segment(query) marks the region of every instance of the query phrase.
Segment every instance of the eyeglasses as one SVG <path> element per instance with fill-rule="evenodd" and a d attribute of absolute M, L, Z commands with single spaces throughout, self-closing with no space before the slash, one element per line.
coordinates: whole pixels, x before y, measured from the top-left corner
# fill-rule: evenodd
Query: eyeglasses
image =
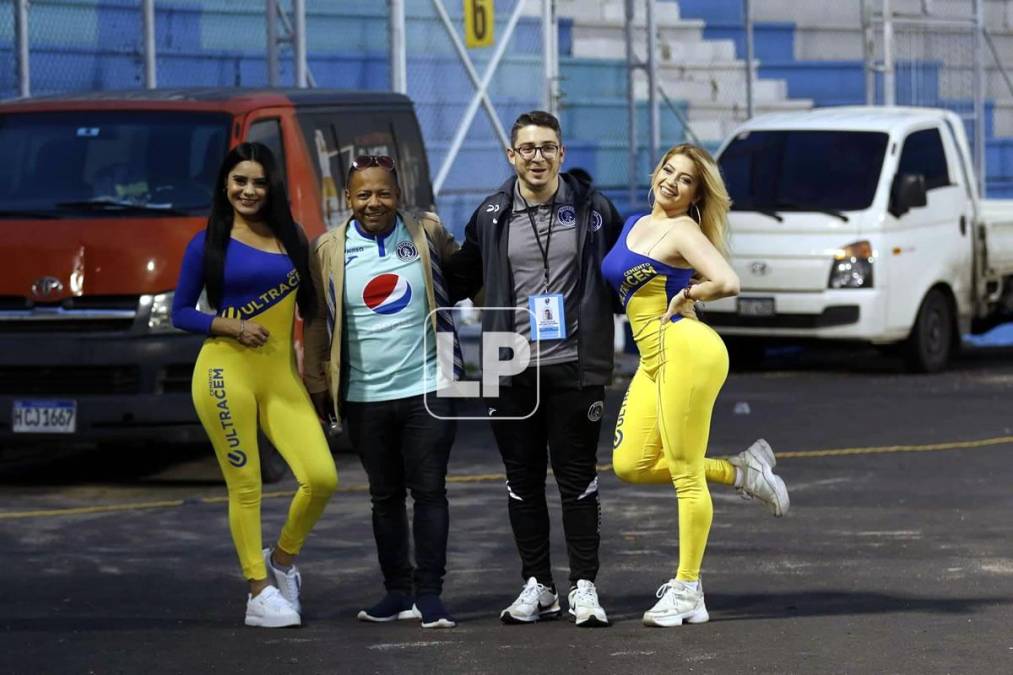
<path fill-rule="evenodd" d="M 523 144 L 513 149 L 525 160 L 530 160 L 534 158 L 538 152 L 541 152 L 543 158 L 548 160 L 554 158 L 560 150 L 560 146 L 554 143 L 548 143 L 538 146 L 531 144 Z"/>
<path fill-rule="evenodd" d="M 355 158 L 350 167 L 350 172 L 364 169 L 372 167 L 379 167 L 392 173 L 396 173 L 394 160 L 390 156 L 384 155 L 360 155 Z"/>

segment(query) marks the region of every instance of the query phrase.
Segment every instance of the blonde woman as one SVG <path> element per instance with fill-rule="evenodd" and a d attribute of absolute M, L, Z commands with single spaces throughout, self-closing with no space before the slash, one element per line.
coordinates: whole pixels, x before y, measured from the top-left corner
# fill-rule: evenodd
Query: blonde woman
<path fill-rule="evenodd" d="M 675 483 L 679 515 L 679 564 L 676 574 L 657 591 L 658 602 L 643 615 L 648 626 L 672 626 L 709 620 L 699 574 L 713 514 L 707 481 L 734 486 L 747 497 L 756 497 L 768 505 L 776 517 L 786 513 L 790 504 L 784 483 L 772 470 L 776 460 L 768 444 L 761 440 L 729 460 L 707 459 L 706 454 L 713 406 L 728 372 L 728 353 L 719 335 L 695 318 L 693 303 L 738 295 L 740 282 L 726 259 L 725 224 L 730 201 L 715 162 L 704 149 L 686 144 L 671 148 L 658 164 L 651 178 L 652 210 L 647 216 L 631 218 L 602 265 L 603 273 L 618 293 L 629 318 L 641 359 L 624 401 L 615 433 L 613 468 L 618 478 L 631 483 Z M 689 283 L 695 274 L 699 283 Z"/>

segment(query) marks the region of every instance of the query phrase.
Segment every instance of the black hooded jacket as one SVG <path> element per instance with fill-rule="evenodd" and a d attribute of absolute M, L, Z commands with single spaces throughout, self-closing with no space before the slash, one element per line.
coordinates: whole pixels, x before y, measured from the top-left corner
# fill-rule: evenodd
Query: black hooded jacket
<path fill-rule="evenodd" d="M 606 385 L 611 381 L 614 356 L 614 332 L 613 311 L 619 311 L 615 293 L 602 276 L 601 262 L 617 240 L 623 225 L 622 217 L 606 197 L 588 184 L 564 173 L 558 177 L 573 192 L 579 257 L 574 263 L 579 266 L 577 292 L 580 296 L 577 320 L 579 386 Z M 461 249 L 443 265 L 454 295 L 471 296 L 484 287 L 484 307 L 516 307 L 513 277 L 508 256 L 508 243 L 510 216 L 517 177 L 511 177 L 495 192 L 487 197 L 472 215 L 465 229 L 465 240 Z M 506 312 L 484 312 L 482 316 L 482 332 L 514 331 L 513 318 Z"/>

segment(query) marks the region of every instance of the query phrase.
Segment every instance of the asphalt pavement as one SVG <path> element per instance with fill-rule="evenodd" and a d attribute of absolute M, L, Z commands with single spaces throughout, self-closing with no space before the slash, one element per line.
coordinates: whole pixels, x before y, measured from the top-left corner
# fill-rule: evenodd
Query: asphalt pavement
<path fill-rule="evenodd" d="M 623 391 L 622 380 L 609 390 L 599 455 L 603 512 L 599 595 L 614 625 L 600 629 L 579 629 L 565 620 L 522 626 L 502 626 L 497 613 L 517 595 L 523 582 L 509 529 L 501 463 L 485 422 L 462 422 L 450 465 L 451 541 L 444 599 L 460 622 L 454 630 L 425 630 L 413 622 L 383 625 L 359 623 L 354 614 L 379 598 L 382 588 L 372 537 L 364 474 L 354 454 L 337 454 L 341 486 L 302 554 L 304 627 L 270 631 L 242 626 L 246 590 L 228 533 L 224 487 L 208 449 L 129 448 L 107 456 L 71 456 L 0 471 L 0 655 L 0 672 L 21 673 L 997 673 L 1013 670 L 1013 348 L 973 349 L 944 374 L 917 376 L 897 372 L 898 363 L 873 351 L 779 352 L 761 371 L 732 373 L 715 410 L 710 454 L 731 455 L 762 435 L 774 446 L 793 501 L 789 515 L 781 520 L 722 486 L 713 487 L 714 523 L 702 573 L 710 623 L 666 629 L 644 627 L 639 619 L 677 560 L 676 501 L 671 487 L 622 485 L 610 472 L 611 430 Z M 267 489 L 263 512 L 266 540 L 277 535 L 294 485 L 290 479 Z M 562 587 L 568 576 L 556 493 L 550 477 L 554 575 Z"/>

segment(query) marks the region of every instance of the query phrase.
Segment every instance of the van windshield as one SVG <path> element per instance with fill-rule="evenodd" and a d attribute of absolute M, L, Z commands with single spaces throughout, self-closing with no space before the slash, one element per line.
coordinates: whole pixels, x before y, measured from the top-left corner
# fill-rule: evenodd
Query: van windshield
<path fill-rule="evenodd" d="M 749 131 L 740 133 L 721 154 L 719 162 L 735 210 L 840 212 L 867 208 L 872 202 L 879 179 L 889 135 L 879 132 L 833 131 L 795 131 Z"/>
<path fill-rule="evenodd" d="M 191 215 L 206 213 L 210 208 L 213 185 L 220 162 L 228 150 L 230 116 L 219 113 L 120 111 L 77 111 L 0 114 L 0 147 L 5 155 L 0 167 L 0 217 L 65 217 L 69 215 L 136 216 L 140 212 Z"/>

